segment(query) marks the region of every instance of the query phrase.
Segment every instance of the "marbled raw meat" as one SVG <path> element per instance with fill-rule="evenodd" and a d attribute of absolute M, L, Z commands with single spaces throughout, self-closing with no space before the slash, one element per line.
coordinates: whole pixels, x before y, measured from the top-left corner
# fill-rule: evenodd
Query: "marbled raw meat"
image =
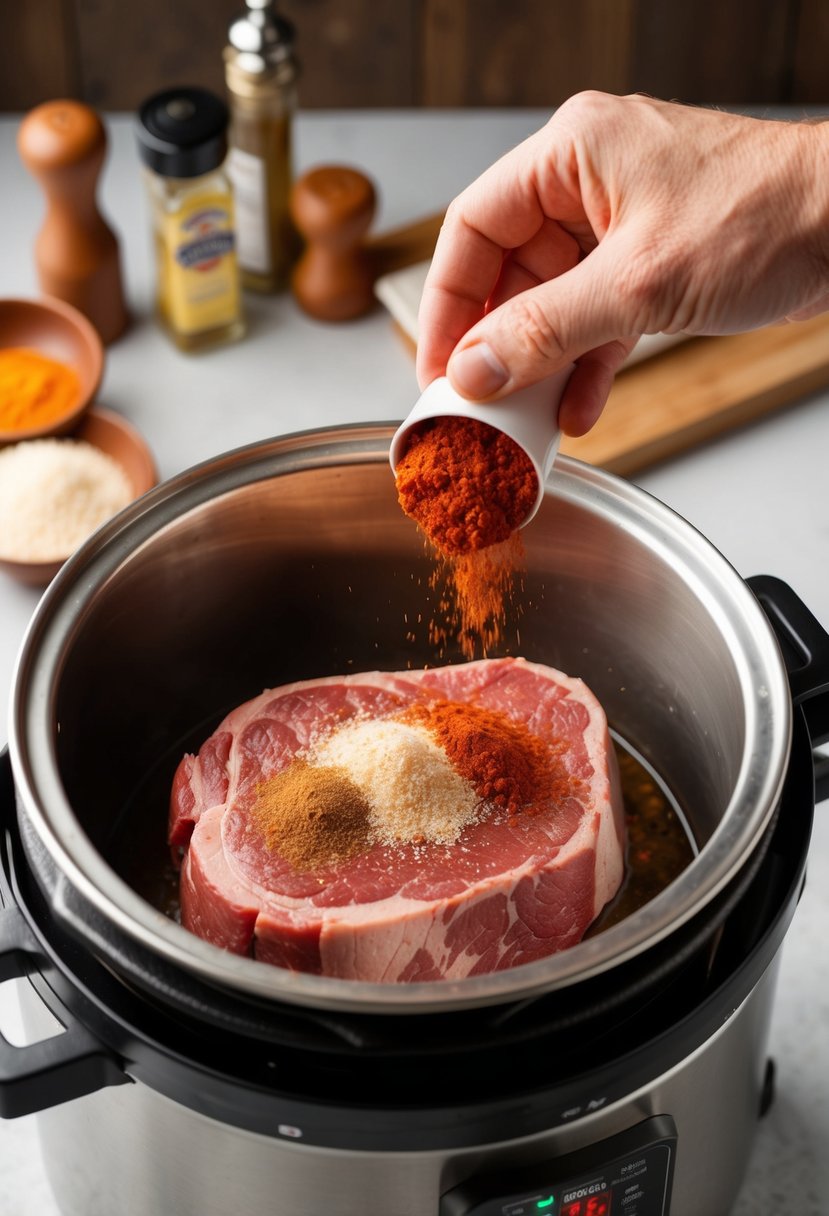
<path fill-rule="evenodd" d="M 190 931 L 224 948 L 284 967 L 343 978 L 387 982 L 457 979 L 533 962 L 576 943 L 621 884 L 623 872 L 623 812 L 617 767 L 603 709 L 583 683 L 545 666 L 507 657 L 417 672 L 356 674 L 301 682 L 267 691 L 231 712 L 195 755 L 182 758 L 171 793 L 169 839 L 180 858 L 182 922 Z M 309 873 L 299 872 L 266 845 L 249 817 L 258 784 L 276 775 L 323 730 L 358 715 L 388 716 L 423 698 L 465 701 L 508 714 L 538 736 L 567 743 L 560 761 L 575 780 L 572 794 L 556 805 L 531 809 L 514 816 L 492 813 L 464 828 L 456 844 L 374 846 L 357 856 Z"/>

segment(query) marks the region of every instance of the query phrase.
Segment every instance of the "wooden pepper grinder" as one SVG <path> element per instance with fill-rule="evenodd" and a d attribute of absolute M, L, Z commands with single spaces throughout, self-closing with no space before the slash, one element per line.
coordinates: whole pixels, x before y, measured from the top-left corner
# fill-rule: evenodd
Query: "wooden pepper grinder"
<path fill-rule="evenodd" d="M 330 165 L 316 168 L 302 176 L 294 185 L 290 201 L 292 220 L 307 244 L 293 271 L 292 288 L 297 301 L 306 312 L 317 319 L 333 321 L 350 319 L 366 313 L 374 304 L 373 290 L 374 272 L 363 242 L 374 217 L 376 198 L 374 186 L 365 175 L 348 167 Z"/>
<path fill-rule="evenodd" d="M 35 259 L 41 290 L 78 308 L 95 326 L 106 344 L 120 336 L 128 321 L 123 291 L 117 238 L 99 213 L 96 200 L 97 183 L 106 152 L 107 136 L 100 118 L 91 108 L 76 101 L 60 100 L 39 105 L 24 118 L 18 134 L 18 150 L 25 165 L 43 187 L 47 201 L 47 215 L 35 243 Z"/>

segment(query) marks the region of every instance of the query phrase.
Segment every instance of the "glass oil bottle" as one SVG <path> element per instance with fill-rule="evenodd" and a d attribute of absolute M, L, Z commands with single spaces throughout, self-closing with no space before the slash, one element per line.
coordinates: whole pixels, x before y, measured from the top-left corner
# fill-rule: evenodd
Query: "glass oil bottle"
<path fill-rule="evenodd" d="M 237 207 L 238 254 L 243 286 L 266 293 L 284 288 L 300 245 L 289 215 L 289 198 L 292 182 L 291 128 L 297 101 L 296 83 L 298 70 L 294 56 L 295 28 L 276 12 L 273 0 L 248 0 L 245 12 L 231 24 L 224 53 L 225 75 L 231 106 L 230 156 L 227 160 Z"/>

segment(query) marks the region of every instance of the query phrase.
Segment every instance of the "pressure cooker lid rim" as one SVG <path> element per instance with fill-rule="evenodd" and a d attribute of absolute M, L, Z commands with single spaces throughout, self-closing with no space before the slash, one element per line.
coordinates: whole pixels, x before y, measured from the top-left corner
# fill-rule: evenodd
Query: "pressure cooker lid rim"
<path fill-rule="evenodd" d="M 23 643 L 13 686 L 10 722 L 10 751 L 20 802 L 64 881 L 123 932 L 152 947 L 159 955 L 204 978 L 267 998 L 316 1007 L 404 1013 L 503 1003 L 600 974 L 668 936 L 730 883 L 762 837 L 781 795 L 793 728 L 787 678 L 774 635 L 751 591 L 710 543 L 664 504 L 616 477 L 570 458 L 559 458 L 554 477 L 556 495 L 574 500 L 642 532 L 653 547 L 668 547 L 673 561 L 681 560 L 690 589 L 704 600 L 731 645 L 745 696 L 748 740 L 734 792 L 722 821 L 696 860 L 673 883 L 631 917 L 558 955 L 505 971 L 459 980 L 392 985 L 339 979 L 283 970 L 226 952 L 194 936 L 146 903 L 103 860 L 79 824 L 59 778 L 54 733 L 55 697 L 65 641 L 78 626 L 96 591 L 138 546 L 149 542 L 161 526 L 206 500 L 263 478 L 344 461 L 385 461 L 393 424 L 358 425 L 300 433 L 230 452 L 186 472 L 150 492 L 93 537 L 63 569 L 41 601 Z"/>

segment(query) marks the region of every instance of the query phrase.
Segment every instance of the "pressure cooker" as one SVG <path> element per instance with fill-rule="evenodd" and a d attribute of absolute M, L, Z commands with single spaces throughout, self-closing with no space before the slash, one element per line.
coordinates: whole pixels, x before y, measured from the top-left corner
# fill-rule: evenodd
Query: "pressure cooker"
<path fill-rule="evenodd" d="M 188 933 L 135 883 L 123 854 L 162 856 L 169 780 L 181 754 L 211 731 L 227 709 L 270 686 L 319 675 L 460 661 L 450 645 L 436 651 L 428 627 L 441 601 L 431 557 L 397 504 L 388 466 L 389 426 L 355 426 L 287 436 L 226 454 L 161 485 L 104 526 L 63 568 L 36 610 L 17 662 L 7 752 L 0 765 L 2 978 L 22 977 L 23 1021 L 38 1041 L 20 1049 L 0 1042 L 0 1111 L 6 1118 L 36 1112 L 45 1165 L 63 1216 L 261 1216 L 528 1216 L 726 1216 L 740 1187 L 757 1122 L 772 1099 L 774 1071 L 765 1054 L 781 947 L 802 888 L 815 800 L 829 794 L 828 764 L 814 749 L 829 737 L 829 639 L 791 589 L 771 576 L 744 581 L 691 525 L 634 486 L 572 459 L 558 458 L 538 517 L 524 530 L 525 566 L 503 649 L 581 676 L 602 702 L 619 745 L 630 748 L 669 792 L 688 824 L 697 854 L 680 876 L 628 918 L 541 962 L 467 980 L 383 985 L 295 973 L 224 952 Z"/>

